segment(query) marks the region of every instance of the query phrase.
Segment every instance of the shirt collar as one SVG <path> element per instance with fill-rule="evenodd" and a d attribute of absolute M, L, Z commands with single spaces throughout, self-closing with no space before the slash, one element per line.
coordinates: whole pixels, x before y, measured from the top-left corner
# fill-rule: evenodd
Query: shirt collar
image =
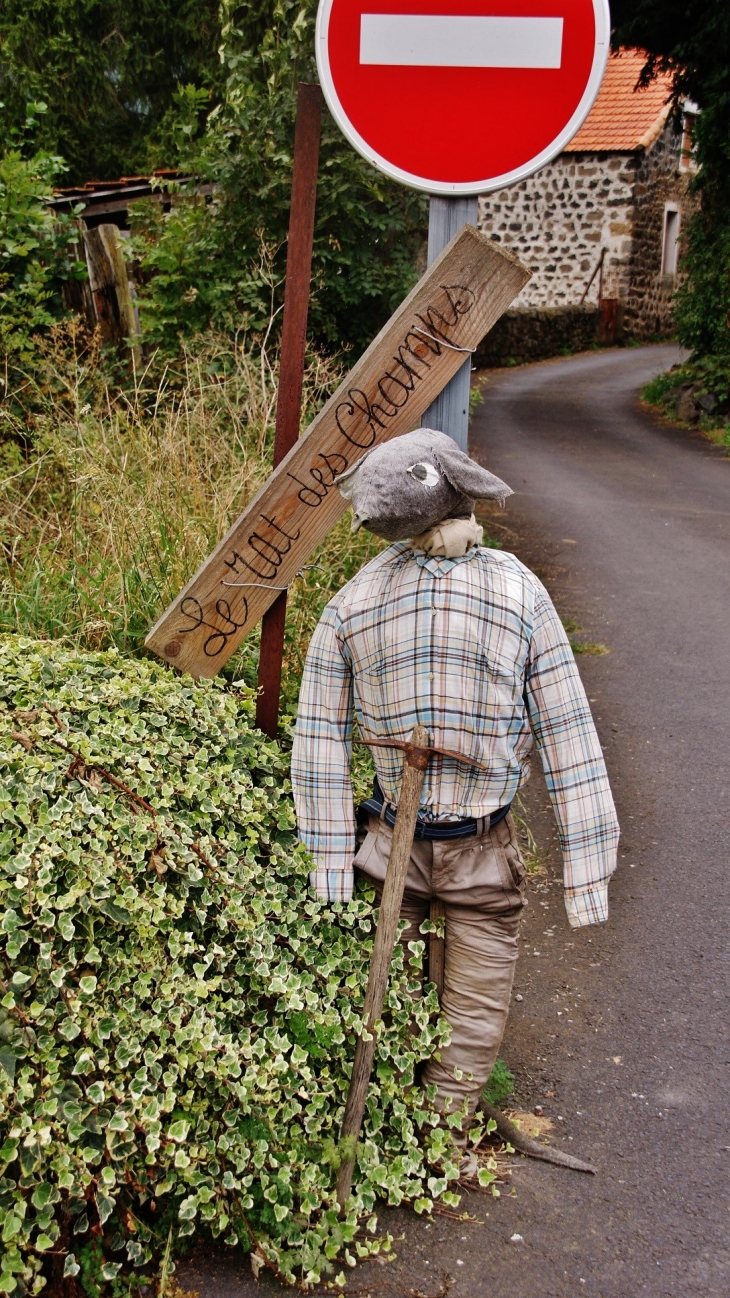
<path fill-rule="evenodd" d="M 474 546 L 464 555 L 453 558 L 447 558 L 443 556 L 431 556 L 419 551 L 413 551 L 408 541 L 395 542 L 391 549 L 394 554 L 400 556 L 405 561 L 413 561 L 436 577 L 440 577 L 448 573 L 457 566 L 468 562 L 478 556 L 480 546 Z"/>

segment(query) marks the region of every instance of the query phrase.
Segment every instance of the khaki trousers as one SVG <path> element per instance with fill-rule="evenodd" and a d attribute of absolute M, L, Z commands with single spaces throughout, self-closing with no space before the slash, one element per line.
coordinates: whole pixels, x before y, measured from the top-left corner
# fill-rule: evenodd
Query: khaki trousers
<path fill-rule="evenodd" d="M 455 1112 L 467 1099 L 469 1113 L 473 1112 L 496 1059 L 506 1023 L 517 955 L 520 917 L 525 903 L 525 871 L 517 843 L 512 814 L 478 836 L 448 840 L 415 840 L 413 845 L 400 917 L 409 922 L 400 939 L 402 944 L 425 938 L 419 927 L 429 916 L 431 898 L 442 900 L 445 912 L 445 971 L 442 1009 L 452 1029 L 450 1044 L 427 1062 L 421 1085 L 436 1085 L 436 1107 Z M 375 886 L 379 904 L 391 847 L 393 829 L 371 814 L 367 833 L 355 859 L 356 871 Z"/>

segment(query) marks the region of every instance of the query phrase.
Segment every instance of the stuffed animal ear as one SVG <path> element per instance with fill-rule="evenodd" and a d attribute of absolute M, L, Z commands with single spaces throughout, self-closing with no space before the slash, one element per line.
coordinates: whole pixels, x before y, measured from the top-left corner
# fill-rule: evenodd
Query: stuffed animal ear
<path fill-rule="evenodd" d="M 444 474 L 452 486 L 463 495 L 475 499 L 485 498 L 503 501 L 513 493 L 511 488 L 499 478 L 483 468 L 463 452 L 454 444 L 453 450 L 439 447 L 435 457 Z"/>
<path fill-rule="evenodd" d="M 334 478 L 334 482 L 343 497 L 350 500 L 354 486 L 354 478 L 356 474 L 375 448 L 371 448 L 343 473 Z"/>

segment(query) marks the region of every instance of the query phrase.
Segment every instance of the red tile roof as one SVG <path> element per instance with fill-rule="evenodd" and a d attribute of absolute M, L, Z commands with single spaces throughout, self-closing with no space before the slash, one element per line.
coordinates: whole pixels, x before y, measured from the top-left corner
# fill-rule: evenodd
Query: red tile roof
<path fill-rule="evenodd" d="M 589 151 L 618 152 L 630 152 L 650 147 L 663 128 L 669 112 L 669 100 L 673 81 L 669 75 L 662 74 L 646 88 L 636 90 L 637 80 L 646 61 L 644 52 L 634 49 L 625 49 L 610 57 L 602 85 L 596 100 L 584 124 L 566 147 L 567 152 Z"/>

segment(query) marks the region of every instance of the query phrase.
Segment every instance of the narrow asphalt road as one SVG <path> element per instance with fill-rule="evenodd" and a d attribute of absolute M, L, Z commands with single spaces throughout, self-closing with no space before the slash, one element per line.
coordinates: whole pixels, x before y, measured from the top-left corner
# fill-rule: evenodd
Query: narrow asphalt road
<path fill-rule="evenodd" d="M 661 425 L 638 408 L 637 395 L 644 382 L 677 359 L 675 348 L 653 347 L 592 354 L 494 374 L 474 422 L 471 452 L 515 488 L 506 510 L 489 515 L 490 530 L 543 576 L 563 616 L 578 624 L 574 639 L 607 645 L 611 653 L 579 658 L 608 762 L 622 828 L 619 869 L 611 888 L 611 917 L 607 925 L 571 933 L 562 906 L 559 857 L 544 787 L 537 773 L 526 800 L 547 870 L 533 882 L 510 1022 L 502 1053 L 517 1075 L 518 1100 L 545 1106 L 560 1145 L 598 1165 L 595 1178 L 520 1159 L 500 1200 L 467 1195 L 470 1223 L 441 1217 L 429 1223 L 403 1210 L 387 1211 L 380 1219 L 395 1234 L 397 1259 L 386 1268 L 371 1262 L 357 1270 L 348 1287 L 361 1294 L 447 1293 L 473 1298 L 670 1298 L 725 1298 L 730 1291 L 728 1208 L 730 1043 L 728 1029 L 728 766 L 730 702 L 730 461 L 699 437 Z M 257 1292 L 241 1257 L 196 1255 L 180 1277 L 205 1298 Z"/>

